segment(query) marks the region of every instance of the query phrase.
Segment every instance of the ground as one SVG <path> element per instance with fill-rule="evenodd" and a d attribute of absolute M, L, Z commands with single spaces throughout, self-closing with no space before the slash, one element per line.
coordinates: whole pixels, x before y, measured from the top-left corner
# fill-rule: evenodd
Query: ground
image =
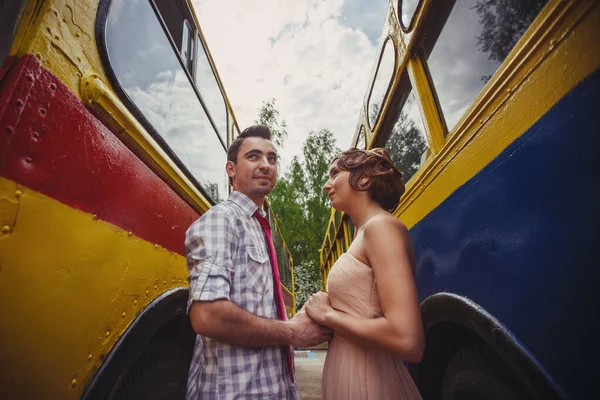
<path fill-rule="evenodd" d="M 313 355 L 312 358 L 306 357 L 295 357 L 296 375 L 297 384 L 301 400 L 321 400 L 321 380 L 324 362 L 327 351 L 325 350 L 312 350 Z"/>

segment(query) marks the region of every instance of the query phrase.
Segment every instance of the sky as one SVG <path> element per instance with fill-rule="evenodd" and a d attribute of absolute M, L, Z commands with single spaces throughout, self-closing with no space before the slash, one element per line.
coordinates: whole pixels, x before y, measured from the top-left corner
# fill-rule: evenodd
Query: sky
<path fill-rule="evenodd" d="M 330 129 L 334 134 L 339 148 L 349 148 L 356 127 L 360 108 L 377 54 L 388 5 L 386 0 L 239 0 L 232 2 L 217 0 L 193 0 L 195 11 L 241 130 L 253 124 L 264 101 L 276 98 L 276 108 L 288 126 L 288 139 L 280 153 L 283 170 L 295 155 L 301 154 L 301 146 L 311 130 Z"/>

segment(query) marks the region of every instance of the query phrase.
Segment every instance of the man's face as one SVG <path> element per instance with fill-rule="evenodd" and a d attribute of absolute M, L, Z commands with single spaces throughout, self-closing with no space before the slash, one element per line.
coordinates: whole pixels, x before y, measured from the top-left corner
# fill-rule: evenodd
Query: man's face
<path fill-rule="evenodd" d="M 233 189 L 245 194 L 257 204 L 262 204 L 264 197 L 272 191 L 275 185 L 277 177 L 277 154 L 271 141 L 258 137 L 248 137 L 242 143 L 239 149 L 236 164 L 228 160 L 226 167 L 228 176 L 232 178 Z"/>

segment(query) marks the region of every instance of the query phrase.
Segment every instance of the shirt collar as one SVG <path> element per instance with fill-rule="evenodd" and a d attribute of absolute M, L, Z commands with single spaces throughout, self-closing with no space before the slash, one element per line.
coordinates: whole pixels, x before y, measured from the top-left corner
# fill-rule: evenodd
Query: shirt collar
<path fill-rule="evenodd" d="M 237 205 L 241 208 L 243 212 L 249 216 L 253 216 L 253 215 L 258 208 L 262 216 L 266 216 L 265 211 L 259 208 L 256 203 L 255 203 L 246 195 L 241 192 L 237 191 L 232 191 L 228 199 Z"/>

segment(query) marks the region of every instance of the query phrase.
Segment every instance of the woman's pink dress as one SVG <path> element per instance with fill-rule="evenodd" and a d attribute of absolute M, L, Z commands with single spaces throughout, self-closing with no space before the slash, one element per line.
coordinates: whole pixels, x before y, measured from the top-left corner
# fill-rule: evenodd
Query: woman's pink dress
<path fill-rule="evenodd" d="M 422 399 L 402 360 L 397 358 L 370 350 L 335 333 L 330 343 L 324 367 L 322 389 L 323 399 L 329 400 L 338 399 L 343 400 L 350 399 L 373 400 L 398 399 Z M 372 268 L 345 252 L 333 266 L 328 276 L 327 289 L 330 300 L 334 308 L 359 318 L 375 318 L 383 315 Z"/>

